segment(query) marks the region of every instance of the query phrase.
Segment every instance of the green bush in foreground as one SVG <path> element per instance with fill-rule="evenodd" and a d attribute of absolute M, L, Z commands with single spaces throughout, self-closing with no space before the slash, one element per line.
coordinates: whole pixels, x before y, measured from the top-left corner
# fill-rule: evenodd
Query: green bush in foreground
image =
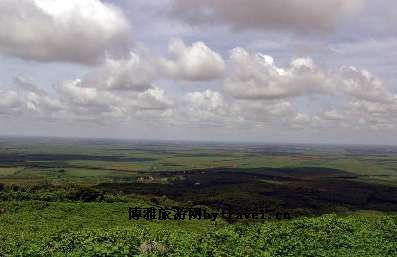
<path fill-rule="evenodd" d="M 273 221 L 261 224 L 235 224 L 200 222 L 191 223 L 163 222 L 146 222 L 132 223 L 120 216 L 128 204 L 69 203 L 20 202 L 4 204 L 6 212 L 0 215 L 0 256 L 193 256 L 323 256 L 361 256 L 397 256 L 397 216 L 359 216 L 339 217 L 335 215 L 327 215 L 316 218 L 304 218 L 288 221 Z"/>

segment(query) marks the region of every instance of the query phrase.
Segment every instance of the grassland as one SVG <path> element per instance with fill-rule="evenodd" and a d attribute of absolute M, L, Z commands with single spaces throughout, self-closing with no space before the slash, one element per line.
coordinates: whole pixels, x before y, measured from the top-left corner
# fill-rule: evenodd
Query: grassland
<path fill-rule="evenodd" d="M 0 138 L 0 256 L 397 256 L 397 149 L 392 147 L 370 146 L 256 145 L 248 144 L 218 144 L 167 142 L 145 142 L 97 140 L 58 139 Z M 215 221 L 132 221 L 128 219 L 128 207 L 198 207 L 210 210 L 230 210 L 243 213 L 261 210 L 271 213 L 289 213 L 292 220 L 241 221 L 236 219 L 220 218 Z"/>
<path fill-rule="evenodd" d="M 247 224 L 228 224 L 221 222 L 190 221 L 186 222 L 162 222 L 128 221 L 126 207 L 136 204 L 145 205 L 145 202 L 115 203 L 73 203 L 57 202 L 53 203 L 28 201 L 26 202 L 2 202 L 1 207 L 6 210 L 0 217 L 1 224 L 0 233 L 0 253 L 4 255 L 23 256 L 237 256 L 376 256 L 397 256 L 397 234 L 396 218 L 374 215 L 364 215 L 344 217 L 328 215 L 317 218 L 302 218 L 291 221 L 270 221 L 265 223 Z"/>

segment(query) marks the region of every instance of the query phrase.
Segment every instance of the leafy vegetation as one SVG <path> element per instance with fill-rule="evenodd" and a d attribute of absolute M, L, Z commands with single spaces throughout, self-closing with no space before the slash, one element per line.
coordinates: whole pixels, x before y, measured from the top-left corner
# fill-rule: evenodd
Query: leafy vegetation
<path fill-rule="evenodd" d="M 0 251 L 1 255 L 20 256 L 372 256 L 397 256 L 397 216 L 359 216 L 339 217 L 335 215 L 327 215 L 315 218 L 301 218 L 290 221 L 274 221 L 252 224 L 228 224 L 219 221 L 214 223 L 202 221 L 159 222 L 129 221 L 127 215 L 127 207 L 133 204 L 146 204 L 142 202 L 127 203 L 52 203 L 38 201 L 8 202 L 2 204 L 0 236 L 1 242 Z"/>
<path fill-rule="evenodd" d="M 0 256 L 240 256 L 397 256 L 397 149 L 386 147 L 291 146 L 273 145 L 268 146 L 205 144 L 193 144 L 150 142 L 127 142 L 102 140 L 24 139 L 0 139 Z M 128 220 L 128 207 L 175 207 L 201 207 L 210 210 L 229 210 L 245 212 L 262 210 L 268 213 L 278 212 L 291 214 L 291 220 L 270 220 L 244 221 L 233 219 L 166 221 Z"/>

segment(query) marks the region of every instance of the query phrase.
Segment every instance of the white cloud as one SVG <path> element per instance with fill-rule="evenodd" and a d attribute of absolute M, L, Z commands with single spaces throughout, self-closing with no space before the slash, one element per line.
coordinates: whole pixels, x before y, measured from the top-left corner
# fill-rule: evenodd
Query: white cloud
<path fill-rule="evenodd" d="M 189 48 L 181 39 L 175 39 L 169 43 L 169 52 L 172 58 L 168 60 L 164 60 L 165 71 L 170 77 L 178 80 L 193 81 L 207 81 L 222 78 L 225 70 L 225 63 L 222 57 L 217 53 L 213 51 L 203 42 L 198 42 L 194 43 Z"/>
<path fill-rule="evenodd" d="M 156 80 L 161 77 L 161 69 L 160 71 L 158 60 L 147 53 L 143 53 L 130 52 L 130 55 L 126 58 L 117 59 L 107 58 L 103 64 L 96 70 L 84 77 L 82 83 L 86 88 L 97 88 L 105 90 L 121 90 L 144 91 L 152 87 L 152 83 Z"/>
<path fill-rule="evenodd" d="M 50 96 L 43 90 L 39 88 L 31 82 L 23 77 L 19 77 L 15 79 L 16 86 L 17 84 L 19 90 L 0 90 L 0 114 L 14 114 L 18 113 L 18 115 L 32 115 L 36 117 L 41 115 L 46 118 L 54 115 L 64 107 L 62 103 L 56 98 Z"/>
<path fill-rule="evenodd" d="M 372 102 L 381 102 L 385 103 L 389 102 L 397 101 L 397 96 L 395 95 L 387 89 L 382 81 L 372 75 L 369 71 L 365 70 L 360 70 L 355 67 L 345 67 L 341 69 L 341 73 L 342 82 L 344 86 L 343 90 L 348 94 L 358 99 L 366 100 Z"/>
<path fill-rule="evenodd" d="M 297 59 L 292 62 L 288 68 L 283 69 L 276 66 L 272 57 L 260 53 L 252 54 L 241 48 L 236 48 L 231 51 L 230 58 L 230 73 L 226 78 L 224 82 L 225 91 L 236 98 L 245 99 L 265 99 L 269 100 L 300 96 L 304 95 L 328 93 L 332 89 L 332 78 L 316 67 L 311 59 Z"/>
<path fill-rule="evenodd" d="M 232 49 L 228 60 L 224 62 L 221 57 L 199 43 L 199 54 L 194 50 L 197 46 L 186 47 L 182 41 L 177 41 L 174 46 L 177 50 L 169 50 L 177 52 L 171 60 L 154 56 L 145 51 L 133 52 L 129 57 L 117 59 L 107 58 L 104 63 L 95 70 L 80 78 L 59 83 L 52 94 L 25 77 L 15 77 L 16 90 L 0 90 L 0 115 L 18 114 L 35 119 L 84 121 L 115 124 L 148 122 L 153 124 L 158 123 L 188 128 L 207 127 L 233 129 L 246 128 L 286 130 L 307 128 L 323 130 L 360 128 L 377 130 L 394 128 L 397 122 L 394 114 L 397 110 L 397 96 L 388 89 L 382 81 L 367 71 L 352 67 L 346 67 L 333 71 L 319 67 L 311 58 L 302 58 L 294 59 L 284 68 L 278 67 L 272 57 L 260 53 L 252 54 L 241 48 Z M 218 91 L 207 89 L 201 92 L 186 92 L 181 95 L 167 93 L 159 85 L 167 79 L 166 83 L 176 83 L 182 79 L 193 81 L 213 79 L 217 76 L 208 76 L 207 67 L 220 60 L 222 64 L 223 87 Z M 200 57 L 204 48 L 205 58 L 198 58 L 199 65 L 186 65 L 190 69 L 176 72 L 171 77 L 168 69 L 171 62 L 177 71 L 187 59 Z M 320 100 L 315 108 L 302 110 L 302 101 L 311 101 L 313 95 Z M 331 98 L 332 105 L 321 102 L 322 97 Z"/>
<path fill-rule="evenodd" d="M 103 3 L 99 0 L 17 0 L 1 0 L 0 5 L 0 29 L 0 52 L 21 58 L 47 62 L 67 62 L 89 64 L 95 63 L 105 55 L 107 51 L 111 51 L 122 48 L 129 38 L 129 24 L 120 10 L 112 5 Z"/>
<path fill-rule="evenodd" d="M 311 117 L 310 115 L 303 113 L 298 113 L 292 118 L 291 122 L 293 126 L 300 127 L 306 127 L 312 123 L 316 118 L 317 117 Z"/>
<path fill-rule="evenodd" d="M 194 43 L 191 47 L 187 47 L 182 40 L 177 39 L 170 42 L 169 47 L 170 58 L 168 59 L 158 56 L 156 56 L 145 49 L 132 50 L 128 56 L 120 58 L 115 58 L 107 57 L 101 65 L 96 69 L 82 78 L 80 82 L 81 87 L 95 89 L 143 92 L 153 88 L 153 84 L 157 81 L 165 79 L 199 82 L 222 78 L 225 70 L 225 63 L 221 56 L 210 49 L 202 42 Z"/>
<path fill-rule="evenodd" d="M 128 91 L 118 91 L 85 87 L 85 83 L 78 79 L 73 81 L 67 81 L 58 86 L 58 90 L 59 96 L 69 112 L 76 116 L 82 116 L 97 121 L 100 117 L 115 118 L 122 121 L 126 121 L 139 114 L 142 117 L 144 113 L 149 112 L 150 117 L 157 113 L 160 117 L 165 112 L 173 108 L 173 101 L 165 95 L 165 92 L 161 89 L 154 87 L 142 92 Z"/>
<path fill-rule="evenodd" d="M 102 91 L 95 88 L 84 87 L 84 85 L 80 79 L 77 79 L 73 81 L 66 81 L 56 88 L 60 94 L 60 96 L 65 98 L 72 103 L 78 105 L 87 106 L 85 107 L 94 106 L 103 106 L 105 107 L 110 105 L 114 102 L 117 102 L 117 100 L 110 92 L 106 91 Z"/>
<path fill-rule="evenodd" d="M 15 91 L 7 90 L 0 90 L 0 111 L 1 113 L 6 112 L 9 110 L 17 108 L 20 104 L 20 100 L 17 93 Z"/>
<path fill-rule="evenodd" d="M 215 24 L 228 24 L 234 29 L 280 30 L 284 30 L 298 32 L 323 32 L 332 29 L 340 16 L 350 14 L 358 10 L 365 2 L 365 0 L 301 0 L 299 1 L 293 0 L 201 0 L 173 0 L 172 14 L 182 18 L 195 25 L 200 24 L 212 25 Z"/>
<path fill-rule="evenodd" d="M 265 102 L 263 101 L 250 101 L 245 100 L 237 102 L 242 106 L 246 116 L 247 117 L 252 120 L 263 121 L 269 121 L 275 117 L 281 119 L 286 117 L 290 117 L 294 113 L 292 105 L 290 102 L 282 100 L 270 101 Z"/>
<path fill-rule="evenodd" d="M 324 120 L 334 121 L 338 121 L 345 120 L 345 116 L 337 110 L 333 109 L 334 110 L 329 110 L 322 113 L 322 118 L 326 119 Z"/>
<path fill-rule="evenodd" d="M 138 106 L 140 110 L 154 110 L 161 111 L 166 110 L 170 108 L 174 105 L 173 101 L 170 99 L 165 95 L 165 91 L 159 88 L 155 88 L 151 89 L 148 89 L 147 91 L 139 93 L 137 97 L 137 106 Z"/>
<path fill-rule="evenodd" d="M 56 112 L 62 110 L 64 107 L 63 103 L 58 99 L 50 97 L 51 96 L 45 95 L 39 95 L 35 93 L 31 92 L 33 93 L 29 93 L 26 97 L 27 105 L 28 109 L 30 109 L 34 111 L 49 112 Z"/>
<path fill-rule="evenodd" d="M 239 100 L 227 97 L 218 92 L 210 90 L 200 92 L 195 92 L 187 93 L 182 101 L 182 105 L 178 110 L 182 115 L 183 122 L 190 122 L 193 126 L 196 124 L 204 124 L 209 126 L 226 127 L 235 127 L 251 125 L 251 126 L 266 125 L 279 125 L 291 122 L 299 115 L 294 111 L 291 103 L 283 100 L 263 101 Z"/>
<path fill-rule="evenodd" d="M 228 102 L 224 98 L 221 93 L 210 90 L 207 90 L 203 92 L 193 92 L 187 93 L 184 97 L 182 105 L 180 109 L 183 115 L 184 122 L 192 122 L 205 123 L 215 125 L 222 125 L 226 122 L 234 122 L 239 119 L 238 115 L 238 111 L 237 107 L 232 104 Z"/>

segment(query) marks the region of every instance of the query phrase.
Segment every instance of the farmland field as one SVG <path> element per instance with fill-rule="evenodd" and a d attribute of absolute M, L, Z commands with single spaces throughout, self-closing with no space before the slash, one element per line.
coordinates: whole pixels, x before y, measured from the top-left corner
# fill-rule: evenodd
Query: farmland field
<path fill-rule="evenodd" d="M 381 146 L 359 146 L 252 144 L 134 141 L 40 138 L 0 138 L 0 256 L 397 256 L 397 148 Z M 165 220 L 131 219 L 130 208 L 180 208 L 186 210 L 193 208 L 213 212 L 224 210 L 242 215 L 219 217 L 215 219 Z M 257 212 L 265 212 L 268 219 L 243 218 Z"/>

